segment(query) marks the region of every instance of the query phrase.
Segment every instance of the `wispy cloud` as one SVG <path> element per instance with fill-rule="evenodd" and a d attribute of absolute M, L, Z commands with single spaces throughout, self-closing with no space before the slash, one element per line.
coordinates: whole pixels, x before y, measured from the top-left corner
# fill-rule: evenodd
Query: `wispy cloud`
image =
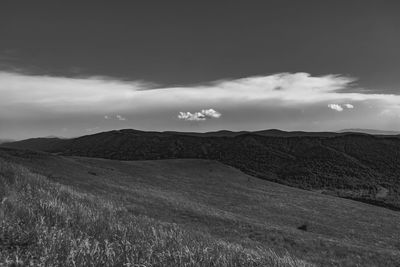
<path fill-rule="evenodd" d="M 116 115 L 116 118 L 120 121 L 125 121 L 126 119 L 126 118 L 120 115 Z"/>
<path fill-rule="evenodd" d="M 99 127 L 95 127 L 91 128 L 88 128 L 84 130 L 89 133 L 92 132 L 96 131 L 100 129 Z"/>
<path fill-rule="evenodd" d="M 204 121 L 210 118 L 220 118 L 222 114 L 213 109 L 204 109 L 199 112 L 193 112 L 195 113 L 187 112 L 179 112 L 178 117 L 179 119 L 189 121 Z"/>

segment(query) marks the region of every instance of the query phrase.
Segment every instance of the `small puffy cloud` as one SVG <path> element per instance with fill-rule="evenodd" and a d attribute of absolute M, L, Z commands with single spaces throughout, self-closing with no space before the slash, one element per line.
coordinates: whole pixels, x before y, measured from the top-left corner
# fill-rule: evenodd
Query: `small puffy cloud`
<path fill-rule="evenodd" d="M 206 120 L 205 116 L 202 113 L 198 112 L 193 113 L 189 112 L 179 112 L 178 117 L 179 119 L 189 121 L 202 121 Z"/>
<path fill-rule="evenodd" d="M 88 128 L 84 130 L 87 132 L 91 132 L 96 131 L 100 129 L 99 127 L 94 127 L 92 128 Z"/>
<path fill-rule="evenodd" d="M 344 104 L 344 108 L 345 107 L 349 109 L 353 109 L 355 107 L 351 104 Z"/>
<path fill-rule="evenodd" d="M 340 112 L 343 111 L 343 107 L 341 105 L 337 104 L 328 104 L 328 107 L 333 110 Z"/>
<path fill-rule="evenodd" d="M 124 121 L 127 119 L 121 115 L 118 114 L 114 116 L 105 115 L 104 118 L 104 119 L 109 120 L 115 119 L 120 121 Z"/>
<path fill-rule="evenodd" d="M 220 118 L 222 114 L 213 109 L 204 109 L 199 112 L 193 112 L 195 113 L 187 112 L 179 112 L 178 117 L 179 119 L 189 121 L 204 121 L 209 118 Z"/>
<path fill-rule="evenodd" d="M 333 110 L 340 112 L 344 110 L 344 108 L 351 109 L 355 108 L 354 107 L 352 104 L 346 103 L 348 104 L 341 104 L 343 105 L 337 104 L 328 104 L 328 107 Z"/>
<path fill-rule="evenodd" d="M 220 113 L 213 109 L 203 109 L 201 112 L 205 117 L 210 118 L 219 118 L 221 117 L 221 113 Z"/>
<path fill-rule="evenodd" d="M 116 118 L 121 121 L 125 121 L 126 119 L 126 118 L 120 115 L 116 115 Z"/>

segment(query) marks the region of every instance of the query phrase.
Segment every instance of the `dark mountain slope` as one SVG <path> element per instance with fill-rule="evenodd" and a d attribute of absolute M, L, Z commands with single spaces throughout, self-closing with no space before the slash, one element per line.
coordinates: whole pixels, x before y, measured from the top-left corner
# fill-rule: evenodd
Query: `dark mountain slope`
<path fill-rule="evenodd" d="M 175 133 L 144 132 L 133 130 L 121 130 L 96 134 L 67 140 L 57 139 L 33 139 L 19 142 L 4 144 L 3 146 L 60 153 L 64 155 L 96 157 L 123 160 L 146 160 L 157 159 L 190 158 L 213 159 L 238 168 L 248 174 L 261 178 L 304 189 L 317 190 L 326 193 L 359 200 L 400 210 L 400 138 L 394 137 L 380 137 L 363 134 L 346 134 L 330 136 L 291 136 L 287 137 L 265 136 L 250 133 L 229 137 L 201 137 Z M 382 190 L 388 193 L 382 195 Z"/>

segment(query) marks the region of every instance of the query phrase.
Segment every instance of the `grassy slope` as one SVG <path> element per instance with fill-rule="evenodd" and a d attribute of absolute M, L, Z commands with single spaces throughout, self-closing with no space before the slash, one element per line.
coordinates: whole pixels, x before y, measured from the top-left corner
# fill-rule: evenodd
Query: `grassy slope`
<path fill-rule="evenodd" d="M 264 248 L 246 247 L 219 239 L 207 234 L 185 228 L 177 224 L 167 223 L 144 216 L 134 214 L 129 206 L 125 206 L 113 198 L 99 192 L 87 192 L 54 182 L 44 176 L 33 173 L 21 165 L 7 162 L 0 158 L 0 196 L 5 198 L 0 208 L 0 265 L 20 266 L 182 266 L 309 266 L 309 264 L 286 255 L 279 256 L 272 251 Z"/>
<path fill-rule="evenodd" d="M 352 201 L 305 191 L 276 184 L 245 175 L 239 171 L 216 162 L 204 160 L 169 160 L 124 162 L 87 158 L 59 157 L 41 153 L 9 151 L 3 154 L 3 158 L 20 163 L 62 184 L 74 187 L 94 195 L 98 198 L 111 201 L 135 218 L 145 216 L 162 222 L 176 223 L 188 232 L 200 232 L 204 235 L 252 250 L 258 247 L 263 251 L 271 248 L 280 254 L 288 252 L 297 257 L 319 265 L 366 266 L 375 266 L 379 265 L 396 266 L 400 261 L 400 213 Z M 296 228 L 304 223 L 308 226 L 307 231 L 301 231 Z"/>

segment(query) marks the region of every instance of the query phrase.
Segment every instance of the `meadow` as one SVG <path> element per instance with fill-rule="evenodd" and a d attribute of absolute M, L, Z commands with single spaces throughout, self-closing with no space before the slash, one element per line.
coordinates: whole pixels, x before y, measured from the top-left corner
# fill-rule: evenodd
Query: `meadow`
<path fill-rule="evenodd" d="M 245 248 L 237 244 L 223 241 L 195 231 L 188 231 L 173 223 L 164 223 L 145 216 L 134 216 L 125 208 L 110 200 L 87 193 L 78 191 L 70 187 L 53 182 L 43 176 L 33 173 L 21 166 L 0 161 L 0 175 L 3 200 L 0 229 L 0 244 L 1 248 L 0 261 L 3 265 L 38 266 L 311 266 L 287 254 L 279 256 L 271 250 L 252 248 Z"/>
<path fill-rule="evenodd" d="M 358 202 L 294 188 L 270 182 L 247 175 L 236 169 L 211 160 L 186 159 L 135 161 L 122 161 L 77 157 L 67 157 L 32 151 L 0 149 L 2 193 L 7 198 L 4 203 L 4 219 L 2 223 L 2 247 L 1 262 L 27 264 L 80 266 L 84 265 L 135 266 L 398 266 L 400 259 L 400 214 L 395 211 Z"/>

